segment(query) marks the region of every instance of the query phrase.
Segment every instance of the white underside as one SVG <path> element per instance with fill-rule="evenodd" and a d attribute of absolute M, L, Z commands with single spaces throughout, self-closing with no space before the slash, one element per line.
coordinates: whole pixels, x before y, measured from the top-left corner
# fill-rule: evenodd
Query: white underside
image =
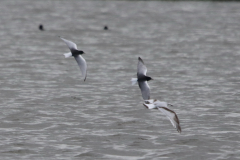
<path fill-rule="evenodd" d="M 144 103 L 144 105 L 148 107 L 148 109 L 157 109 L 157 107 L 152 103 L 153 104 L 148 104 Z"/>

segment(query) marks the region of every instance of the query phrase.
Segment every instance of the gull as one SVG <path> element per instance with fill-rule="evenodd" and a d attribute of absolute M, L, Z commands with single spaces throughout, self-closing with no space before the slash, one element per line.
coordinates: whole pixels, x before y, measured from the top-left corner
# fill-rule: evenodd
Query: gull
<path fill-rule="evenodd" d="M 64 54 L 65 58 L 67 58 L 73 56 L 77 62 L 79 67 L 80 67 L 81 73 L 82 71 L 82 76 L 84 77 L 84 81 L 86 80 L 87 74 L 87 65 L 85 59 L 80 55 L 84 54 L 84 52 L 80 50 L 77 49 L 77 45 L 74 43 L 59 36 L 66 44 L 70 50 L 72 52 L 66 53 Z"/>
<path fill-rule="evenodd" d="M 172 106 L 172 105 L 165 102 L 154 99 L 149 99 L 151 100 L 145 100 L 145 103 L 143 105 L 148 109 L 156 109 L 160 110 L 163 114 L 167 116 L 167 117 L 170 121 L 172 124 L 174 128 L 176 128 L 179 133 L 181 133 L 181 131 L 180 122 L 176 113 L 172 110 L 168 108 L 168 105 Z"/>
<path fill-rule="evenodd" d="M 152 78 L 147 76 L 146 77 L 147 70 L 146 66 L 144 64 L 143 60 L 139 57 L 138 56 L 138 61 L 137 74 L 137 78 L 133 78 L 131 79 L 132 83 L 132 85 L 133 85 L 138 82 L 138 84 L 141 90 L 142 96 L 144 100 L 149 100 L 150 98 L 150 88 L 147 82 L 147 81 L 152 80 Z"/>

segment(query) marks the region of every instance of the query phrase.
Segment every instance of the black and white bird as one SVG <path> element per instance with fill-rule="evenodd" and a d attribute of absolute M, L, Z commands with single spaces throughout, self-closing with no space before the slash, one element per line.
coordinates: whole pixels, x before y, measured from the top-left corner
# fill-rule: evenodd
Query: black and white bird
<path fill-rule="evenodd" d="M 168 108 L 168 105 L 172 105 L 165 102 L 154 99 L 150 99 L 150 88 L 147 82 L 147 81 L 152 80 L 152 78 L 147 76 L 146 77 L 147 70 L 146 66 L 145 66 L 143 61 L 139 56 L 138 61 L 138 67 L 137 78 L 132 78 L 132 85 L 133 85 L 138 82 L 139 86 L 141 90 L 142 96 L 144 100 L 144 104 L 143 105 L 148 109 L 157 109 L 161 111 L 170 121 L 172 124 L 174 128 L 176 128 L 179 133 L 181 133 L 181 131 L 180 122 L 176 113 L 172 110 Z"/>
<path fill-rule="evenodd" d="M 67 58 L 73 56 L 77 62 L 79 67 L 80 67 L 81 73 L 82 71 L 82 76 L 84 77 L 84 81 L 86 80 L 87 74 L 87 65 L 85 59 L 80 55 L 84 54 L 84 52 L 80 50 L 77 49 L 77 45 L 74 43 L 70 41 L 60 37 L 67 45 L 69 48 L 71 52 L 67 53 L 64 54 L 65 58 Z"/>
<path fill-rule="evenodd" d="M 146 66 L 145 66 L 143 61 L 139 56 L 138 61 L 137 74 L 137 78 L 133 78 L 131 79 L 132 83 L 132 85 L 133 85 L 138 82 L 138 84 L 141 90 L 142 96 L 144 100 L 149 100 L 150 98 L 150 88 L 147 82 L 148 81 L 152 80 L 152 78 L 147 76 L 146 77 L 147 70 Z"/>

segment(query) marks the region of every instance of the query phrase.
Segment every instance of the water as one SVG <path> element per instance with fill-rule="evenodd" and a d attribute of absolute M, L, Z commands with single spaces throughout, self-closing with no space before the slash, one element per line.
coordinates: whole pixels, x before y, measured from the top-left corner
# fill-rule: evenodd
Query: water
<path fill-rule="evenodd" d="M 1 159 L 46 159 L 50 160 L 61 159 L 114 159 L 121 160 L 154 159 L 182 160 L 201 159 L 207 160 L 234 159 L 240 159 L 240 118 L 240 90 L 240 40 L 240 4 L 235 2 L 227 3 L 203 2 L 168 2 L 92 1 L 32 1 L 21 0 L 17 1 L 1 1 L 0 10 L 0 69 L 0 120 L 0 153 Z M 144 107 L 139 87 L 131 85 L 130 78 L 136 77 L 137 65 L 137 59 L 140 55 L 143 59 L 148 69 L 148 73 L 154 80 L 149 82 L 151 89 L 151 97 L 172 103 L 175 107 L 171 107 L 178 115 L 182 129 L 181 135 L 171 126 L 170 121 L 157 110 L 148 110 Z M 86 53 L 84 57 L 88 64 L 88 76 L 85 83 L 73 58 L 65 59 L 62 54 L 69 51 L 65 44 L 56 36 L 61 36 L 77 43 L 78 47 Z M 46 31 L 43 32 L 37 29 L 39 24 L 43 24 Z M 108 25 L 109 30 L 103 30 L 103 25 Z"/>

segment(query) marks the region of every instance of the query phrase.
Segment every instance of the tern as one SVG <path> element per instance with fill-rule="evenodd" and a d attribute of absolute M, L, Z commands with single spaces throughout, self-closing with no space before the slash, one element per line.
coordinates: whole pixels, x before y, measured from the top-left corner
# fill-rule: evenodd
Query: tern
<path fill-rule="evenodd" d="M 147 82 L 147 81 L 154 80 L 150 77 L 146 76 L 147 70 L 146 66 L 145 66 L 143 61 L 139 56 L 138 61 L 137 74 L 137 78 L 132 78 L 132 85 L 133 85 L 138 82 L 138 84 L 141 90 L 142 96 L 144 100 L 149 100 L 150 98 L 150 88 Z"/>
<path fill-rule="evenodd" d="M 85 59 L 80 55 L 84 54 L 84 52 L 80 50 L 77 49 L 77 45 L 71 41 L 65 39 L 60 37 L 66 44 L 70 50 L 72 52 L 66 53 L 64 54 L 65 58 L 67 58 L 73 56 L 77 62 L 79 67 L 80 67 L 81 73 L 82 71 L 82 76 L 84 77 L 84 81 L 86 80 L 87 74 L 87 65 Z"/>
<path fill-rule="evenodd" d="M 157 109 L 161 111 L 170 121 L 172 124 L 174 128 L 176 128 L 179 133 L 181 133 L 181 131 L 180 122 L 176 113 L 172 110 L 168 108 L 168 105 L 172 106 L 172 105 L 165 102 L 154 99 L 150 99 L 150 88 L 147 82 L 148 81 L 152 80 L 152 78 L 147 76 L 146 77 L 147 70 L 146 66 L 145 66 L 143 61 L 139 56 L 138 61 L 137 74 L 137 78 L 132 78 L 131 80 L 133 85 L 138 82 L 139 87 L 141 90 L 142 96 L 144 100 L 144 101 L 143 105 L 148 109 Z"/>

